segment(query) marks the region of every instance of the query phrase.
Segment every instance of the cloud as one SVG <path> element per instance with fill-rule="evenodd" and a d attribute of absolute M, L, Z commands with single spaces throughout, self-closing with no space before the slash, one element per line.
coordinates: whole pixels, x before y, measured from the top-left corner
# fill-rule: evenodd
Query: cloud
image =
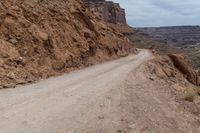
<path fill-rule="evenodd" d="M 127 19 L 129 24 L 135 27 L 156 26 L 162 26 L 183 25 L 200 25 L 200 0 L 114 0 L 115 2 L 119 2 L 122 7 L 126 9 Z"/>

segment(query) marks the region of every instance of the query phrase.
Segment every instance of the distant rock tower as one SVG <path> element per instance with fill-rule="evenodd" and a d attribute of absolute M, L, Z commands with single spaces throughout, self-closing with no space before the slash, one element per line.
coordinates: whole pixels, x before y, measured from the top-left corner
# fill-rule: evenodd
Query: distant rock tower
<path fill-rule="evenodd" d="M 116 24 L 127 24 L 126 19 L 125 9 L 121 8 L 119 4 L 120 3 L 115 3 L 111 1 L 99 0 L 83 0 L 84 4 L 85 2 L 86 7 L 90 8 L 90 10 L 91 10 L 105 20 L 105 21 Z"/>

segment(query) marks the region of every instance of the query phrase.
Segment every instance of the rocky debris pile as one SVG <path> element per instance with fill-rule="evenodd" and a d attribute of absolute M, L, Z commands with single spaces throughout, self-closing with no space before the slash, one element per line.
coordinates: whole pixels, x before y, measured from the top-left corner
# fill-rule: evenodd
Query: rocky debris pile
<path fill-rule="evenodd" d="M 190 64 L 188 60 L 185 56 L 178 54 L 180 55 L 174 54 L 170 54 L 169 56 L 173 62 L 177 69 L 178 68 L 185 76 L 186 74 L 186 77 L 188 80 L 189 81 L 192 83 L 196 85 L 200 85 L 200 80 L 198 74 Z"/>
<path fill-rule="evenodd" d="M 47 78 L 51 76 L 57 75 L 77 69 L 97 63 L 107 60 L 114 59 L 119 57 L 128 55 L 132 48 L 128 39 L 121 34 L 108 27 L 105 23 L 98 19 L 94 14 L 87 10 L 81 1 L 77 0 L 70 0 L 66 1 L 60 0 L 42 0 L 1 0 L 0 3 L 0 88 L 13 87 L 17 84 L 23 84 Z"/>
<path fill-rule="evenodd" d="M 154 59 L 147 64 L 149 70 L 151 74 L 155 74 L 158 77 L 162 79 L 169 80 L 176 83 L 179 83 L 183 85 L 189 81 L 188 83 L 189 85 L 189 82 L 197 86 L 199 86 L 200 85 L 199 78 L 197 73 L 189 63 L 186 57 L 182 55 L 171 54 L 168 56 L 159 56 Z"/>
<path fill-rule="evenodd" d="M 158 77 L 162 79 L 169 80 L 177 83 L 181 81 L 183 78 L 184 80 L 184 76 L 180 74 L 174 66 L 172 61 L 167 57 L 159 56 L 157 57 L 149 62 L 148 61 L 147 67 L 148 67 L 147 69 L 150 73 L 151 74 L 155 75 L 154 74 Z M 153 79 L 156 77 L 152 78 L 150 75 L 149 77 Z"/>
<path fill-rule="evenodd" d="M 120 3 L 115 3 L 111 1 L 99 0 L 83 0 L 83 1 L 88 8 L 101 18 L 102 18 L 107 22 L 113 23 L 116 24 L 125 24 L 125 25 L 127 24 L 126 19 L 125 9 L 121 8 L 119 4 Z"/>
<path fill-rule="evenodd" d="M 143 70 L 146 75 L 146 77 L 149 81 L 150 83 L 148 84 L 154 83 L 153 87 L 157 88 L 156 87 L 157 83 L 158 84 L 157 89 L 158 90 L 153 93 L 157 93 L 157 91 L 162 90 L 163 93 L 163 90 L 165 94 L 171 94 L 172 97 L 168 99 L 164 99 L 166 100 L 170 100 L 171 98 L 175 100 L 175 104 L 179 104 L 178 109 L 182 109 L 189 112 L 196 117 L 199 117 L 200 111 L 200 87 L 194 82 L 191 83 L 192 80 L 188 80 L 190 79 L 180 70 L 175 65 L 174 61 L 168 56 L 156 56 L 155 58 L 143 64 L 141 70 Z M 182 57 L 178 57 L 181 55 L 173 55 L 175 56 L 179 56 L 176 58 L 181 58 L 181 62 L 185 65 L 187 61 L 186 62 L 187 59 L 182 60 Z M 191 72 L 191 74 L 197 75 L 191 71 L 195 71 L 193 69 L 188 67 L 189 66 L 183 66 L 188 68 Z M 162 86 L 166 86 L 164 88 L 160 87 Z"/>

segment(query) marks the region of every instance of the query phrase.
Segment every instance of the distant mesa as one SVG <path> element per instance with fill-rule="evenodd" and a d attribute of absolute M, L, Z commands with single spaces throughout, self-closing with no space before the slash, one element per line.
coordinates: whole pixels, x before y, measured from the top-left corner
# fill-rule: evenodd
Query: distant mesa
<path fill-rule="evenodd" d="M 134 29 L 137 33 L 144 34 L 148 36 L 153 40 L 161 43 L 166 45 L 167 46 L 175 46 L 183 50 L 188 56 L 192 63 L 194 67 L 200 70 L 200 26 L 170 26 L 166 27 L 154 27 L 134 28 Z"/>
<path fill-rule="evenodd" d="M 127 24 L 126 18 L 125 9 L 121 8 L 119 4 L 120 3 L 115 3 L 111 1 L 99 0 L 83 0 L 84 4 L 85 2 L 86 7 L 90 8 L 90 10 L 91 10 L 96 14 L 102 18 L 107 22 L 113 23 L 116 24 Z"/>
<path fill-rule="evenodd" d="M 138 28 L 134 28 L 137 32 L 149 35 L 153 40 L 160 42 L 165 44 L 172 45 L 182 48 L 186 48 L 190 46 L 194 47 L 193 46 L 197 45 L 200 41 L 200 26 L 171 26 L 167 27 L 154 27 Z"/>

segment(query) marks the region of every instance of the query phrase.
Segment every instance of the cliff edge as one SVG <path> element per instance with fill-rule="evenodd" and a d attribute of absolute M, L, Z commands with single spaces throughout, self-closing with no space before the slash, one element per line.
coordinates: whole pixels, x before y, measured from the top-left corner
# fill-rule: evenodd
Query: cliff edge
<path fill-rule="evenodd" d="M 84 4 L 85 2 L 86 7 L 87 7 L 97 15 L 105 20 L 105 21 L 116 24 L 127 24 L 126 19 L 125 9 L 121 8 L 119 4 L 120 3 L 115 3 L 111 1 L 99 0 L 83 0 Z"/>

